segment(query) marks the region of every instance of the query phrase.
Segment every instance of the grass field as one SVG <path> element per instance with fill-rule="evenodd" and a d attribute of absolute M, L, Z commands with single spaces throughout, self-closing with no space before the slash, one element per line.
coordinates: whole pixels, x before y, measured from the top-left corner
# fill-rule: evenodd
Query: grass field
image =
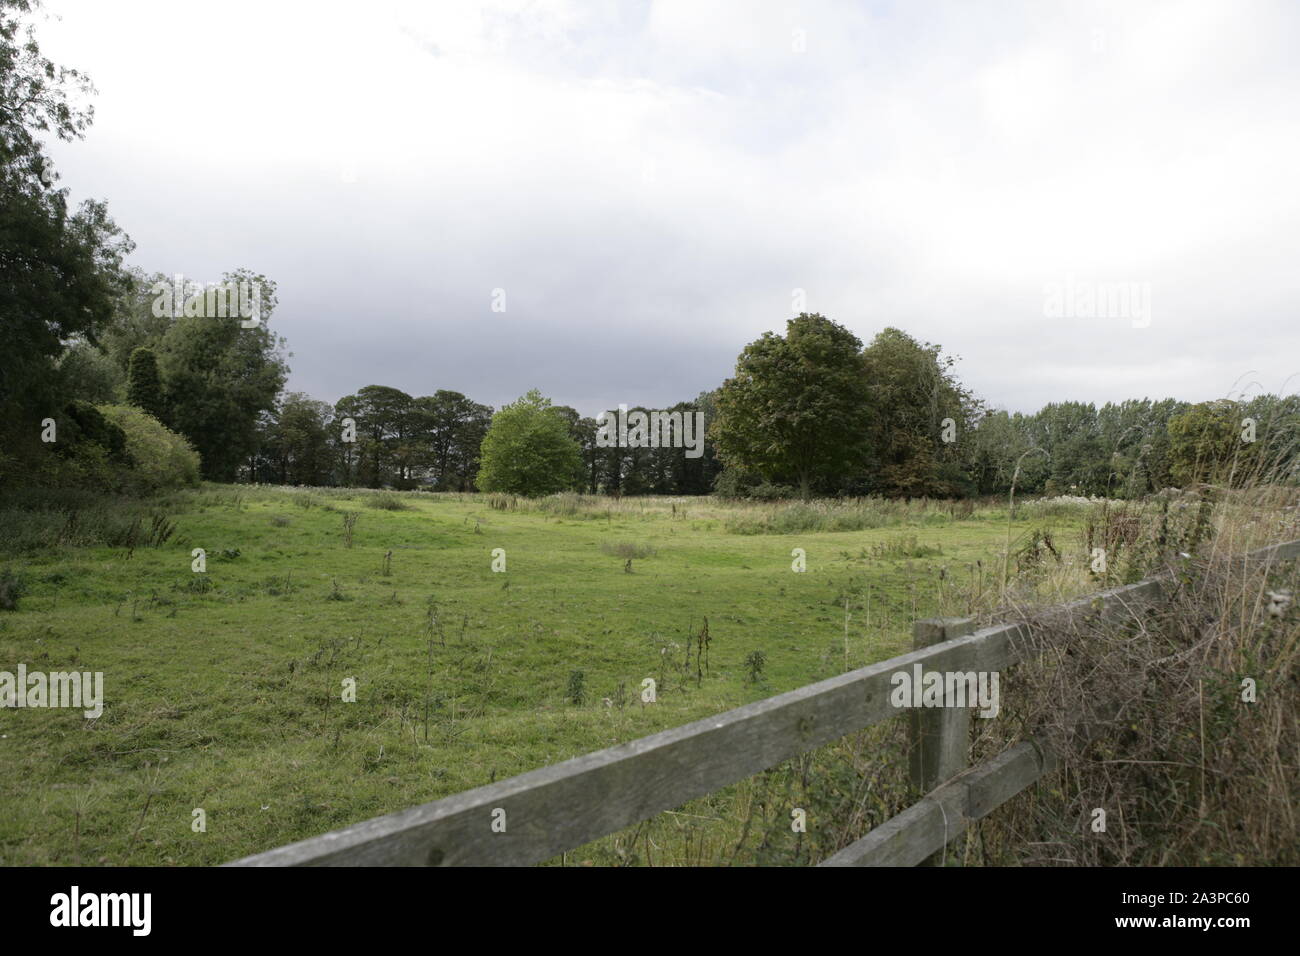
<path fill-rule="evenodd" d="M 1077 571 L 1086 505 L 1027 504 L 1010 523 L 1005 505 L 963 509 L 945 503 L 731 504 L 711 499 L 587 499 L 571 496 L 531 501 L 472 496 L 211 486 L 136 506 L 142 524 L 122 532 L 126 516 L 7 512 L 0 563 L 27 585 L 16 612 L 0 613 L 0 670 L 103 671 L 105 707 L 97 721 L 69 709 L 0 709 L 0 860 L 2 864 L 215 864 L 480 785 L 721 711 L 893 655 L 908 647 L 913 619 L 982 610 L 995 592 L 1006 540 L 1013 553 L 1045 532 Z M 730 843 L 740 828 L 745 791 L 733 788 L 676 817 L 716 823 L 716 847 Z M 1035 579 L 1012 558 L 1009 574 L 1047 600 L 1097 586 L 1086 573 Z M 674 841 L 669 820 L 653 845 L 665 862 L 686 862 L 705 852 L 696 834 Z M 567 861 L 620 862 L 626 842 L 612 837 Z M 642 680 L 657 681 L 657 701 L 641 702 Z M 190 569 L 195 547 L 206 551 L 206 573 Z M 806 573 L 792 572 L 794 548 L 806 552 Z M 698 661 L 699 635 L 707 616 L 707 659 Z M 151 514 L 164 542 L 147 545 Z M 494 549 L 504 549 L 505 572 L 493 572 Z M 355 680 L 355 703 L 343 701 L 346 679 Z M 201 807 L 207 832 L 191 825 Z M 344 524 L 355 514 L 350 547 Z"/>

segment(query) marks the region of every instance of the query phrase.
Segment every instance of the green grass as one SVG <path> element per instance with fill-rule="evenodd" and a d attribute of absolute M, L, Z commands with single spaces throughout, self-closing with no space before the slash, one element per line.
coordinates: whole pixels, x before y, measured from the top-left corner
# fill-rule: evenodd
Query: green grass
<path fill-rule="evenodd" d="M 66 519 L 26 512 L 23 541 L 0 537 L 0 568 L 22 577 L 18 611 L 0 611 L 0 669 L 103 671 L 105 714 L 95 722 L 70 709 L 0 709 L 0 864 L 216 864 L 701 718 L 896 654 L 909 646 L 912 620 L 953 610 L 955 581 L 993 576 L 1007 531 L 1005 508 L 959 514 L 896 505 L 872 528 L 859 502 L 854 521 L 812 521 L 820 504 L 791 506 L 749 505 L 705 499 L 594 499 L 569 496 L 497 509 L 483 496 L 207 486 L 131 507 L 173 519 L 176 531 L 159 546 L 56 545 L 41 525 Z M 707 674 L 684 658 L 706 616 L 711 639 Z M 734 792 L 699 802 L 734 830 L 740 827 Z M 642 706 L 639 687 L 646 676 L 658 680 L 658 703 Z M 1016 536 L 1045 520 L 1028 506 L 1013 525 Z M 761 679 L 752 681 L 745 660 L 756 650 L 764 655 Z M 582 670 L 583 705 L 569 701 L 571 674 Z M 344 513 L 357 514 L 352 547 L 344 546 Z M 207 574 L 191 572 L 193 548 L 206 550 Z M 806 550 L 807 573 L 791 573 L 793 548 Z M 346 678 L 356 681 L 357 703 L 340 700 Z M 190 828 L 196 807 L 206 813 L 207 833 Z M 506 551 L 506 573 L 490 568 L 497 548 Z M 1079 519 L 1055 517 L 1060 540 Z M 784 527 L 859 527 L 778 533 Z"/>

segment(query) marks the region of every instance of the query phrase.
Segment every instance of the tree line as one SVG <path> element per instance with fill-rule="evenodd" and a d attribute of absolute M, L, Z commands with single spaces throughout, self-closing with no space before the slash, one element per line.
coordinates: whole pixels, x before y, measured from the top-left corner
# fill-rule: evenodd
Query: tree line
<path fill-rule="evenodd" d="M 817 495 L 868 495 L 951 498 L 1005 494 L 1013 487 L 1030 494 L 1131 497 L 1200 482 L 1252 478 L 1295 480 L 1300 429 L 1300 397 L 1260 395 L 1246 401 L 1189 402 L 1146 398 L 1113 403 L 1054 402 L 1031 414 L 990 409 L 955 377 L 956 358 L 895 328 L 884 329 L 865 347 L 851 331 L 818 314 L 791 318 L 784 334 L 767 333 L 744 348 L 732 376 L 719 387 L 663 411 L 682 416 L 701 412 L 708 426 L 698 458 L 667 444 L 601 442 L 599 429 L 619 413 L 586 418 L 569 406 L 555 406 L 535 390 L 497 412 L 451 390 L 420 398 L 387 386 L 368 386 L 330 406 L 297 393 L 286 396 L 259 423 L 260 444 L 245 473 L 249 480 L 461 491 L 496 490 L 532 494 L 571 490 L 618 495 L 655 494 L 780 498 Z M 351 441 L 345 437 L 344 421 L 354 424 Z"/>
<path fill-rule="evenodd" d="M 991 409 L 955 378 L 956 359 L 896 328 L 885 328 L 866 347 L 847 329 L 819 315 L 803 314 L 789 321 L 784 336 L 769 332 L 743 350 L 733 375 L 717 392 L 718 419 L 710 431 L 725 466 L 718 485 L 728 492 L 778 496 L 818 494 L 876 494 L 892 497 L 965 497 L 1007 493 L 1013 486 L 1026 493 L 1132 497 L 1203 482 L 1296 481 L 1300 396 L 1257 395 L 1249 399 L 1201 402 L 1141 399 L 1112 403 L 1054 402 L 1031 414 Z"/>
<path fill-rule="evenodd" d="M 491 474 L 481 477 L 483 445 L 493 427 L 507 439 L 502 452 L 490 460 L 496 471 L 536 472 L 535 481 L 519 476 L 506 482 L 508 488 L 549 488 L 613 494 L 709 494 L 721 467 L 710 443 L 698 459 L 687 459 L 678 448 L 602 447 L 597 443 L 598 421 L 570 407 L 527 396 L 498 411 L 453 390 L 438 390 L 429 396 L 413 396 L 392 386 L 368 385 L 330 405 L 299 392 L 286 393 L 257 419 L 256 444 L 238 475 L 240 480 L 303 485 L 345 485 L 468 492 L 494 482 Z M 671 411 L 712 413 L 708 394 L 676 405 Z M 550 427 L 529 417 L 539 409 L 560 424 Z M 530 442 L 540 456 L 536 462 L 526 462 Z"/>

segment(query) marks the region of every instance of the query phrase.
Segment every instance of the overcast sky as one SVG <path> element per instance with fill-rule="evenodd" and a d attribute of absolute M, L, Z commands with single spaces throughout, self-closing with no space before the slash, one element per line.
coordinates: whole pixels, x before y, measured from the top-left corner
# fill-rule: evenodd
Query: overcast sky
<path fill-rule="evenodd" d="M 891 324 L 960 356 L 959 377 L 994 406 L 1030 411 L 1052 400 L 1167 396 L 1200 401 L 1238 391 L 1296 391 L 1300 374 L 1300 4 L 1240 2 L 995 3 L 627 2 L 493 0 L 489 3 L 51 0 L 37 35 L 54 61 L 87 71 L 98 88 L 95 124 L 84 141 L 51 149 L 74 198 L 100 197 L 137 244 L 133 265 L 208 282 L 241 265 L 277 280 L 280 304 L 271 324 L 293 351 L 289 387 L 331 401 L 373 382 L 424 395 L 448 387 L 497 407 L 533 387 L 588 414 L 620 403 L 661 407 L 721 384 L 744 345 L 804 308 L 846 325 L 865 341 Z M 1050 314 L 1049 293 L 1071 280 L 1077 290 L 1115 282 L 1150 291 L 1149 315 Z M 505 312 L 492 311 L 494 289 L 505 289 Z"/>

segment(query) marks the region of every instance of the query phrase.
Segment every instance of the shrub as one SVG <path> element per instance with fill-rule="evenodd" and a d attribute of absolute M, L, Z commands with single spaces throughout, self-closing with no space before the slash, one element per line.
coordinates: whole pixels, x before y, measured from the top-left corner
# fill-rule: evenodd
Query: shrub
<path fill-rule="evenodd" d="M 797 490 L 791 486 L 767 482 L 763 482 L 750 491 L 750 496 L 756 500 L 771 501 L 790 499 L 797 497 Z"/>
<path fill-rule="evenodd" d="M 99 445 L 104 449 L 108 460 L 115 462 L 125 462 L 128 451 L 126 436 L 122 428 L 103 414 L 103 409 L 76 399 L 65 407 L 66 422 L 62 424 L 59 440 L 61 449 L 84 443 Z"/>
<path fill-rule="evenodd" d="M 69 402 L 56 417 L 55 441 L 48 448 L 54 453 L 39 456 L 32 471 L 10 471 L 22 483 L 47 488 L 73 488 L 118 491 L 121 487 L 123 473 L 130 460 L 127 454 L 125 433 L 107 419 L 91 404 L 80 400 Z"/>
<path fill-rule="evenodd" d="M 148 493 L 185 486 L 197 485 L 199 479 L 200 457 L 186 439 L 165 427 L 155 418 L 137 407 L 128 405 L 106 405 L 98 409 L 108 421 L 124 433 L 126 451 L 131 463 L 125 472 L 121 483 L 124 488 L 136 493 Z"/>
<path fill-rule="evenodd" d="M 713 484 L 713 494 L 723 498 L 739 498 L 748 497 L 750 490 L 762 480 L 737 467 L 726 467 L 715 478 Z"/>
<path fill-rule="evenodd" d="M 732 466 L 721 471 L 714 482 L 714 494 L 724 498 L 747 498 L 765 501 L 775 501 L 797 497 L 797 490 L 791 486 L 769 482 L 756 473 Z"/>

